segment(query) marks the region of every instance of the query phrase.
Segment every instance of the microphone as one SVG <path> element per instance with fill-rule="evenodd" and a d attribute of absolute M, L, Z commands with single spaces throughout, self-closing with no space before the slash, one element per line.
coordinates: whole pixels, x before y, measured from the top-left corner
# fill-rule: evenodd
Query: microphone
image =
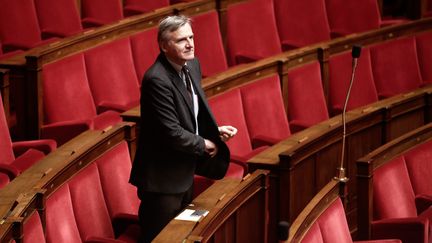
<path fill-rule="evenodd" d="M 289 223 L 286 221 L 280 221 L 277 226 L 277 230 L 278 238 L 279 242 L 282 242 L 287 240 L 289 235 Z"/>
<path fill-rule="evenodd" d="M 357 67 L 358 61 L 359 56 L 360 58 L 361 50 L 361 46 L 357 45 L 353 45 L 352 50 L 352 69 L 350 83 L 347 93 L 344 105 L 342 114 L 343 132 L 342 143 L 341 160 L 340 167 L 336 170 L 338 170 L 338 176 L 333 179 L 335 179 L 342 182 L 346 182 L 349 180 L 345 175 L 345 168 L 343 167 L 345 147 L 346 133 L 346 110 L 350 96 L 351 91 L 355 76 L 355 71 Z"/>

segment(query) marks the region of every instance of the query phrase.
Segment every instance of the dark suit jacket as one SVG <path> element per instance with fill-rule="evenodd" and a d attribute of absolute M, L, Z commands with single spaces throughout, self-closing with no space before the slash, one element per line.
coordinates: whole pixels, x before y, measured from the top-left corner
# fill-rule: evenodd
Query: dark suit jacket
<path fill-rule="evenodd" d="M 218 164 L 225 172 L 229 162 L 229 151 L 225 143 L 221 141 L 216 122 L 209 108 L 200 84 L 201 78 L 201 72 L 199 62 L 195 59 L 186 63 L 189 68 L 195 92 L 198 96 L 199 109 L 198 118 L 199 135 L 195 134 L 195 125 L 191 102 L 183 81 L 164 55 L 160 54 L 155 62 L 149 69 L 144 76 L 141 89 L 141 114 L 140 131 L 137 150 L 131 173 L 130 182 L 142 190 L 151 192 L 174 193 L 184 192 L 192 185 L 194 173 L 205 161 Z M 210 161 L 206 152 L 203 138 L 209 139 L 217 145 L 219 150 L 215 158 Z"/>

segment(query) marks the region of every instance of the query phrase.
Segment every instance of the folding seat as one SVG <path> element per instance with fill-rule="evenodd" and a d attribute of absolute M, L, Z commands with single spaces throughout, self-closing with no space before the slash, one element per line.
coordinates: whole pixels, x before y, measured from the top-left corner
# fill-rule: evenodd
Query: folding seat
<path fill-rule="evenodd" d="M 71 196 L 68 184 L 67 183 L 60 187 L 47 198 L 45 207 L 46 239 L 47 243 L 55 243 L 59 242 L 66 243 L 71 243 L 82 242 L 79 230 L 75 220 L 74 211 L 72 203 Z M 88 220 L 90 222 L 94 222 L 93 219 L 89 217 Z"/>
<path fill-rule="evenodd" d="M 0 184 L 4 184 L 13 179 L 19 174 L 34 164 L 41 159 L 47 154 L 56 149 L 56 143 L 52 140 L 40 140 L 28 141 L 12 142 L 3 107 L 2 99 L 0 94 L 0 174 L 1 180 Z M 4 174 L 9 177 L 5 179 Z"/>
<path fill-rule="evenodd" d="M 169 0 L 154 0 L 150 1 L 136 0 L 124 0 L 123 2 L 123 6 L 124 16 L 129 16 L 150 12 L 159 8 L 161 8 L 170 5 L 170 4 Z"/>
<path fill-rule="evenodd" d="M 72 178 L 69 182 L 69 187 L 73 211 L 79 233 L 83 242 L 98 242 L 116 239 L 111 222 L 110 216 L 106 205 L 99 174 L 98 169 L 94 162 L 87 167 Z M 119 242 L 136 242 L 138 238 L 132 239 L 125 236 L 118 237 Z M 125 241 L 129 239 L 130 241 Z"/>
<path fill-rule="evenodd" d="M 38 21 L 33 0 L 16 0 L 12 1 L 6 0 L 0 0 L 0 38 L 3 48 L 4 53 L 16 50 L 25 50 L 48 43 L 55 39 L 48 39 L 43 41 L 41 38 L 41 32 L 38 25 Z"/>
<path fill-rule="evenodd" d="M 153 64 L 160 52 L 157 40 L 157 28 L 151 28 L 130 36 L 130 39 L 135 68 L 138 78 L 139 83 L 141 84 L 144 75 L 146 70 Z"/>
<path fill-rule="evenodd" d="M 327 17 L 324 0 L 305 0 L 301 1 L 293 0 L 274 0 L 276 21 L 279 35 L 283 50 L 289 50 L 321 42 L 330 40 L 330 29 Z"/>
<path fill-rule="evenodd" d="M 290 125 L 291 132 L 295 133 L 306 128 L 316 124 L 329 118 L 326 102 L 324 95 L 319 62 L 316 61 L 311 63 L 296 67 L 288 71 L 288 118 Z"/>
<path fill-rule="evenodd" d="M 35 4 L 37 15 L 39 22 L 39 26 L 42 33 L 42 36 L 47 37 L 55 36 L 56 37 L 64 37 L 73 35 L 78 33 L 82 31 L 81 21 L 78 9 L 76 0 L 35 0 Z"/>
<path fill-rule="evenodd" d="M 416 37 L 416 41 L 417 51 L 422 79 L 425 84 L 432 83 L 432 69 L 430 68 L 432 65 L 432 49 L 430 43 L 432 43 L 432 32 L 426 32 L 428 33 L 417 35 Z"/>
<path fill-rule="evenodd" d="M 89 50 L 84 53 L 89 85 L 98 113 L 110 110 L 123 112 L 139 105 L 140 95 L 139 83 L 137 77 L 134 66 L 131 48 L 129 38 L 124 38 L 119 40 L 113 41 L 99 46 Z"/>
<path fill-rule="evenodd" d="M 422 85 L 422 80 L 419 68 L 416 46 L 415 37 L 406 37 L 408 38 L 397 39 L 382 43 L 380 43 L 370 47 L 371 60 L 373 75 L 379 98 L 385 98 L 416 89 Z"/>
<path fill-rule="evenodd" d="M 23 243 L 33 243 L 31 242 L 45 243 L 46 241 L 42 224 L 40 216 L 37 210 L 34 210 L 30 215 L 26 216 L 25 220 L 23 224 Z"/>
<path fill-rule="evenodd" d="M 272 145 L 290 136 L 290 130 L 287 117 L 284 106 L 281 90 L 280 80 L 278 75 L 275 75 L 255 81 L 240 88 L 245 118 L 250 137 L 253 147 L 258 147 L 261 145 Z"/>
<path fill-rule="evenodd" d="M 84 54 L 80 53 L 43 66 L 42 72 L 43 84 L 44 124 L 41 131 L 41 136 L 47 138 L 54 138 L 58 144 L 62 144 L 84 131 L 90 129 L 104 129 L 121 121 L 121 119 L 118 112 L 107 111 L 97 115 L 95 106 L 88 82 L 84 59 Z"/>
<path fill-rule="evenodd" d="M 193 26 L 195 49 L 195 54 L 200 61 L 202 70 L 202 76 L 207 77 L 225 70 L 228 68 L 227 60 L 225 55 L 225 51 L 223 45 L 218 18 L 218 13 L 214 10 L 201 14 L 192 16 L 193 22 Z"/>
<path fill-rule="evenodd" d="M 137 196 L 137 192 L 135 187 L 128 183 L 132 164 L 127 144 L 126 142 L 122 142 L 99 158 L 95 162 L 97 165 L 99 172 L 100 179 L 105 200 L 108 210 L 116 235 L 124 230 L 123 228 L 133 223 L 138 224 L 138 210 L 140 202 Z M 135 228 L 140 228 L 137 224 Z"/>
<path fill-rule="evenodd" d="M 347 222 L 347 217 L 345 213 L 344 207 L 340 197 L 340 188 L 345 186 L 336 181 L 331 181 L 321 189 L 310 201 L 294 221 L 290 229 L 288 243 L 295 243 L 299 242 L 306 243 L 351 243 L 353 242 Z M 363 243 L 376 243 L 380 242 L 385 243 L 400 243 L 400 240 L 379 240 L 375 241 L 360 241 Z"/>
<path fill-rule="evenodd" d="M 100 26 L 113 23 L 119 20 L 123 19 L 123 15 L 122 4 L 121 0 L 81 0 L 81 19 L 83 28 L 88 28 Z"/>
<path fill-rule="evenodd" d="M 410 178 L 410 173 L 407 168 L 407 165 L 403 156 L 400 156 L 387 162 L 378 168 L 374 169 L 373 178 L 373 219 L 371 226 L 372 238 L 375 239 L 386 237 L 398 238 L 405 242 L 430 242 L 430 220 L 432 217 L 432 207 L 420 212 L 416 206 L 415 197 L 415 193 L 412 186 Z"/>
<path fill-rule="evenodd" d="M 364 0 L 360 1 L 354 0 L 325 0 L 328 19 L 332 36 L 335 37 L 347 35 L 353 33 L 363 32 L 380 28 L 381 26 L 400 23 L 404 22 L 404 20 L 390 20 L 382 21 L 377 1 L 375 0 Z"/>
<path fill-rule="evenodd" d="M 232 125 L 238 129 L 236 136 L 229 140 L 227 144 L 230 149 L 231 155 L 231 160 L 238 163 L 244 167 L 245 171 L 248 171 L 246 161 L 263 150 L 268 146 L 262 146 L 257 148 L 253 148 L 250 141 L 251 141 L 246 123 L 240 90 L 237 88 L 219 95 L 209 98 L 209 104 L 219 126 L 226 125 Z"/>
<path fill-rule="evenodd" d="M 330 112 L 332 115 L 336 115 L 342 112 L 350 82 L 352 70 L 352 59 L 351 52 L 346 52 L 335 55 L 332 55 L 329 59 L 329 96 Z M 378 101 L 378 96 L 373 78 L 372 70 L 371 66 L 370 53 L 368 48 L 363 48 L 361 55 L 358 61 L 357 67 L 355 71 L 355 77 L 352 88 L 347 107 L 347 110 L 351 110 L 356 108 L 362 106 Z"/>
<path fill-rule="evenodd" d="M 229 5 L 227 9 L 227 28 L 226 32 L 228 64 L 231 66 L 243 63 L 251 62 L 277 54 L 282 51 L 273 8 L 273 0 L 253 0 L 251 1 Z"/>
<path fill-rule="evenodd" d="M 415 203 L 417 208 L 417 212 L 423 212 L 432 205 L 432 188 L 429 182 L 428 178 L 432 178 L 432 163 L 430 163 L 432 160 L 432 142 L 428 142 L 417 146 L 405 154 L 404 155 L 405 160 L 411 183 L 414 192 L 415 198 Z"/>

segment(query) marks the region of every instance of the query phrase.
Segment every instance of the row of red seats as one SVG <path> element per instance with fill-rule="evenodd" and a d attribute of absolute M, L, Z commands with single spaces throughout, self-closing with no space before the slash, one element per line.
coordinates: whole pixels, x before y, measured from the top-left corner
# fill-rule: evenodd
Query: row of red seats
<path fill-rule="evenodd" d="M 2 49 L 5 54 L 15 50 L 27 50 L 37 46 L 49 43 L 58 38 L 69 36 L 82 32 L 85 29 L 104 25 L 112 23 L 130 15 L 147 12 L 169 5 L 169 0 L 154 0 L 150 1 L 138 0 L 81 0 L 78 8 L 76 0 L 18 0 L 14 1 L 2 0 L 0 3 L 0 39 L 3 46 Z"/>
<path fill-rule="evenodd" d="M 131 162 L 127 143 L 123 141 L 105 153 L 65 183 L 61 184 L 52 192 L 44 196 L 45 206 L 42 213 L 35 211 L 27 217 L 23 229 L 23 242 L 53 243 L 62 242 L 115 243 L 136 243 L 140 233 L 138 222 L 138 215 L 139 200 L 136 195 L 136 188 L 129 184 L 128 180 L 131 167 Z"/>
<path fill-rule="evenodd" d="M 228 142 L 231 152 L 232 160 L 236 160 L 244 163 L 260 151 L 290 136 L 291 132 L 296 132 L 328 119 L 329 115 L 323 90 L 320 65 L 316 61 L 311 63 L 290 69 L 288 73 L 288 111 L 285 113 L 281 91 L 279 76 L 274 75 L 228 91 L 224 93 L 210 98 L 209 103 L 219 125 L 230 124 L 238 128 L 238 135 Z M 417 46 L 428 43 L 432 40 L 432 33 L 417 36 L 394 40 L 364 48 L 358 65 L 357 74 L 349 103 L 348 109 L 352 109 L 378 101 L 379 97 L 384 98 L 416 89 L 431 82 L 431 80 L 422 79 L 417 58 Z M 340 112 L 343 105 L 348 87 L 351 70 L 351 58 L 350 53 L 346 52 L 338 55 L 331 56 L 329 60 L 330 80 L 330 90 L 329 95 L 331 107 L 334 112 Z M 432 59 L 432 54 L 429 47 L 429 52 L 424 52 L 427 58 Z M 432 62 L 428 64 L 423 63 L 425 67 Z"/>
<path fill-rule="evenodd" d="M 296 1 L 274 0 L 254 0 L 243 3 L 231 5 L 227 8 L 227 21 L 228 63 L 232 65 L 252 61 L 279 53 L 283 50 L 287 50 L 304 46 L 322 41 L 326 41 L 333 37 L 375 29 L 383 25 L 376 0 L 359 1 L 323 0 Z M 81 32 L 83 29 L 108 24 L 123 18 L 121 0 L 102 1 L 98 0 L 81 0 L 81 19 L 75 0 L 63 0 L 59 1 L 47 0 L 28 0 L 8 1 L 2 0 L 0 4 L 0 39 L 3 44 L 4 53 L 17 49 L 24 50 L 49 42 L 54 38 L 69 36 Z M 168 5 L 167 0 L 142 1 L 138 0 L 125 0 L 124 5 L 125 13 L 139 9 L 143 11 Z M 401 21 L 391 21 L 396 23 Z"/>

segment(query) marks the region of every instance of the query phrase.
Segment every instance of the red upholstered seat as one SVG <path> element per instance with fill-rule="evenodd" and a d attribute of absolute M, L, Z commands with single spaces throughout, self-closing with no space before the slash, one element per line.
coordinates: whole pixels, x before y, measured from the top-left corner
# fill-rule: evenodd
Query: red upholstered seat
<path fill-rule="evenodd" d="M 371 225 L 372 238 L 393 237 L 398 238 L 405 242 L 429 242 L 430 220 L 432 216 L 432 207 L 420 213 L 416 207 L 415 198 L 416 196 L 413 187 L 412 179 L 411 175 L 414 175 L 412 170 L 416 165 L 412 158 L 410 163 L 406 163 L 404 156 L 399 156 L 378 168 L 374 171 L 373 182 L 373 216 L 374 220 Z M 418 188 L 419 183 L 414 181 Z"/>
<path fill-rule="evenodd" d="M 8 175 L 8 181 L 3 175 L 0 184 L 4 184 L 16 177 L 19 174 L 37 162 L 47 154 L 56 149 L 56 143 L 52 140 L 40 140 L 28 141 L 12 142 L 3 107 L 2 97 L 0 93 L 0 173 Z"/>
<path fill-rule="evenodd" d="M 390 20 L 382 21 L 377 0 L 364 0 L 360 1 L 356 0 L 325 0 L 327 13 L 331 32 L 334 37 L 341 36 L 353 33 L 362 32 L 380 28 L 381 26 L 405 22 L 405 20 Z"/>
<path fill-rule="evenodd" d="M 227 60 L 225 55 L 225 51 L 223 46 L 218 17 L 217 11 L 214 10 L 201 14 L 193 16 L 193 27 L 195 47 L 195 54 L 200 61 L 201 66 L 202 70 L 202 75 L 205 77 L 210 76 L 219 72 L 226 70 L 228 67 Z"/>
<path fill-rule="evenodd" d="M 283 50 L 288 50 L 297 48 L 324 41 L 330 40 L 330 29 L 327 17 L 324 0 L 305 0 L 301 1 L 295 0 L 274 0 L 276 21 Z"/>
<path fill-rule="evenodd" d="M 82 132 L 88 129 L 103 129 L 110 125 L 118 123 L 121 119 L 118 112 L 108 111 L 97 115 L 95 106 L 88 82 L 83 54 L 77 54 L 58 61 L 45 65 L 42 71 L 44 96 L 44 125 L 41 132 L 43 137 L 54 138 L 58 144 L 62 144 Z"/>
<path fill-rule="evenodd" d="M 35 6 L 33 0 L 16 0 L 12 1 L 8 0 L 0 0 L 0 38 L 3 48 L 4 53 L 16 50 L 25 50 L 53 41 L 53 38 L 42 42 L 41 32 L 38 23 Z"/>
<path fill-rule="evenodd" d="M 416 89 L 422 85 L 422 81 L 417 54 L 415 37 L 407 37 L 405 38 L 393 40 L 374 45 L 370 48 L 372 68 L 374 79 L 377 91 L 380 98 L 385 98 Z"/>
<path fill-rule="evenodd" d="M 150 28 L 138 33 L 131 36 L 130 37 L 132 52 L 135 68 L 137 75 L 139 83 L 141 84 L 144 75 L 146 70 L 153 64 L 160 52 L 159 47 L 157 41 L 157 28 Z"/>
<path fill-rule="evenodd" d="M 139 84 L 135 70 L 129 38 L 123 38 L 97 47 L 89 50 L 84 53 L 88 80 L 93 99 L 99 113 L 110 110 L 119 112 L 123 112 L 139 105 L 140 93 Z"/>
<path fill-rule="evenodd" d="M 48 243 L 55 243 L 60 242 L 69 243 L 82 242 L 78 228 L 75 220 L 74 211 L 71 198 L 68 184 L 65 184 L 59 188 L 51 195 L 50 195 L 46 201 L 45 215 L 46 219 L 46 239 Z"/>
<path fill-rule="evenodd" d="M 418 53 L 419 64 L 421 72 L 423 83 L 427 84 L 432 83 L 432 68 L 430 68 L 432 65 L 432 48 L 430 44 L 431 42 L 432 44 L 432 32 L 426 32 L 428 33 L 417 35 L 416 37 L 417 55 Z"/>
<path fill-rule="evenodd" d="M 350 82 L 352 69 L 352 59 L 351 52 L 345 52 L 340 54 L 331 56 L 329 59 L 329 99 L 331 114 L 336 115 L 342 112 L 346 97 Z M 347 110 L 349 110 L 369 104 L 378 101 L 378 95 L 376 90 L 371 67 L 370 53 L 368 48 L 363 48 L 360 58 L 359 58 L 354 81 L 347 107 Z"/>
<path fill-rule="evenodd" d="M 24 234 L 23 241 L 25 243 L 32 243 L 30 242 L 44 243 L 46 242 L 42 224 L 41 219 L 39 214 L 36 210 L 29 216 L 27 216 L 25 221 L 23 224 L 23 236 Z"/>
<path fill-rule="evenodd" d="M 209 98 L 209 104 L 214 114 L 219 126 L 226 125 L 231 125 L 237 128 L 238 132 L 236 136 L 228 141 L 227 144 L 230 149 L 231 155 L 231 159 L 241 163 L 247 172 L 246 161 L 256 154 L 260 152 L 268 146 L 264 146 L 257 148 L 253 148 L 251 142 L 243 110 L 242 98 L 239 89 L 234 89 L 219 95 Z"/>
<path fill-rule="evenodd" d="M 86 28 L 104 25 L 105 24 L 110 24 L 123 18 L 122 2 L 119 0 L 81 0 L 81 12 L 82 26 Z"/>
<path fill-rule="evenodd" d="M 280 76 L 274 75 L 254 82 L 240 88 L 245 118 L 250 137 L 253 147 L 258 147 L 264 145 L 272 145 L 290 136 L 291 134 L 283 102 L 279 77 Z"/>
<path fill-rule="evenodd" d="M 257 60 L 277 54 L 281 52 L 281 47 L 275 19 L 273 4 L 273 0 L 253 0 L 250 1 L 229 5 L 227 9 L 227 53 L 228 63 L 230 66 L 242 63 L 252 62 Z"/>
<path fill-rule="evenodd" d="M 39 22 L 40 29 L 43 37 L 64 37 L 79 33 L 83 30 L 81 24 L 80 16 L 78 11 L 77 2 L 74 0 L 35 0 L 35 4 L 37 15 Z"/>
<path fill-rule="evenodd" d="M 97 165 L 99 172 L 102 189 L 107 207 L 115 232 L 121 232 L 125 230 L 121 228 L 127 228 L 128 223 L 138 223 L 138 210 L 140 202 L 137 196 L 136 187 L 135 187 L 128 183 L 132 164 L 128 148 L 126 142 L 122 142 L 99 158 L 95 162 Z"/>
<path fill-rule="evenodd" d="M 90 239 L 93 237 L 114 238 L 114 234 L 108 210 L 105 202 L 98 170 L 96 164 L 92 163 L 77 175 L 73 177 L 69 183 L 70 192 L 74 215 L 82 241 L 92 240 Z"/>
<path fill-rule="evenodd" d="M 123 2 L 123 6 L 124 16 L 129 16 L 150 12 L 159 8 L 161 8 L 170 5 L 169 0 L 153 0 L 149 1 L 137 0 L 124 0 Z"/>
<path fill-rule="evenodd" d="M 319 63 L 317 62 L 313 62 L 292 69 L 288 71 L 288 114 L 291 131 L 294 133 L 316 124 L 329 118 L 327 107 L 323 91 L 322 81 Z"/>

